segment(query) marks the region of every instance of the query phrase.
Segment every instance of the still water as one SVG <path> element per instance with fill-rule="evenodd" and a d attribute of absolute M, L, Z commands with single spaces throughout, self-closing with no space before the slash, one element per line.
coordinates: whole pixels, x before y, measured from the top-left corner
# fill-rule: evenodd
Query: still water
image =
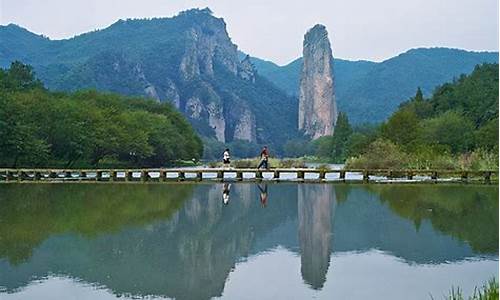
<path fill-rule="evenodd" d="M 498 186 L 422 185 L 268 184 L 243 183 L 225 184 L 187 184 L 0 184 L 0 299 L 162 299 L 166 298 L 185 299 L 411 299 L 441 299 L 454 286 L 460 286 L 466 294 L 498 274 Z"/>

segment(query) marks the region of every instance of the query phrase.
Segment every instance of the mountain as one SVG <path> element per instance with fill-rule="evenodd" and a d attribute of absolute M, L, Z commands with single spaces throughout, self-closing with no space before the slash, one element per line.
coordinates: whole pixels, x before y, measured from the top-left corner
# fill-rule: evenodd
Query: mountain
<path fill-rule="evenodd" d="M 213 16 L 209 8 L 187 10 L 174 17 L 136 20 L 120 20 L 105 29 L 87 33 L 63 40 L 52 40 L 32 33 L 16 25 L 0 26 L 0 67 L 8 67 L 13 60 L 20 60 L 33 66 L 39 78 L 52 90 L 71 91 L 90 88 L 130 95 L 146 96 L 162 102 L 170 102 L 187 117 L 199 133 L 207 139 L 216 140 L 222 143 L 243 140 L 254 145 L 268 143 L 275 149 L 296 135 L 297 121 L 297 100 L 282 91 L 264 77 L 258 74 L 248 58 L 239 60 L 237 48 L 228 35 L 224 20 Z"/>
<path fill-rule="evenodd" d="M 298 129 L 306 135 L 314 139 L 324 136 L 332 136 L 338 113 L 335 99 L 333 59 L 332 53 L 327 31 L 324 25 L 317 24 L 305 33 L 303 44 L 303 53 L 304 61 L 301 73 L 299 101 Z"/>
<path fill-rule="evenodd" d="M 390 114 L 396 110 L 400 103 L 414 95 L 419 86 L 422 90 L 425 96 L 430 96 L 436 87 L 461 75 L 471 73 L 476 65 L 486 62 L 491 63 L 498 62 L 498 52 L 476 52 L 446 48 L 420 48 L 411 50 L 379 63 L 367 61 L 351 61 L 334 58 L 336 100 L 340 111 L 346 112 L 352 123 L 377 123 L 386 119 Z M 252 57 L 251 60 L 260 74 L 291 95 L 298 95 L 300 75 L 302 67 L 302 58 L 297 59 L 284 66 L 279 66 L 267 61 Z"/>

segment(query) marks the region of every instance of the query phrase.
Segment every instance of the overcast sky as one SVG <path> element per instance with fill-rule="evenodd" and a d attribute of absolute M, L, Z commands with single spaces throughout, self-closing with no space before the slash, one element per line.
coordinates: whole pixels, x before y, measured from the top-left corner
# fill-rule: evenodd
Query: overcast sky
<path fill-rule="evenodd" d="M 195 7 L 210 7 L 214 14 L 225 19 L 230 36 L 240 49 L 254 56 L 274 61 L 279 64 L 285 64 L 301 55 L 303 36 L 307 29 L 318 23 L 326 24 L 335 57 L 350 59 L 364 59 L 380 61 L 412 48 L 440 46 L 476 50 L 498 50 L 498 0 L 309 0 L 305 1 L 287 0 L 214 0 L 208 1 L 180 0 L 0 0 L 0 24 L 15 23 L 39 34 L 43 34 L 53 39 L 67 38 L 81 33 L 108 26 L 119 19 L 172 16 L 183 10 Z"/>

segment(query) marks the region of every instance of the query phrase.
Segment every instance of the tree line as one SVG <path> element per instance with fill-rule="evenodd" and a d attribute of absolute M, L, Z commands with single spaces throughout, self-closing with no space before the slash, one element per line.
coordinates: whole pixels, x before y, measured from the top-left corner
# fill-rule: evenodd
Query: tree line
<path fill-rule="evenodd" d="M 405 102 L 382 124 L 351 127 L 347 115 L 340 112 L 333 136 L 326 136 L 310 142 L 296 140 L 288 142 L 285 148 L 288 156 L 314 155 L 332 162 L 341 163 L 347 162 L 349 167 L 372 168 L 498 168 L 498 151 L 499 147 L 498 128 L 498 64 L 477 65 L 470 75 L 463 75 L 451 82 L 439 86 L 429 99 L 425 99 L 419 87 L 414 97 Z"/>
<path fill-rule="evenodd" d="M 48 166 L 69 167 L 94 167 L 106 165 L 121 166 L 162 166 L 171 164 L 177 160 L 198 160 L 203 152 L 202 142 L 185 118 L 170 105 L 136 97 L 126 97 L 115 94 L 99 92 L 92 90 L 78 91 L 74 93 L 52 92 L 44 88 L 42 83 L 35 77 L 32 67 L 17 61 L 12 63 L 9 69 L 0 69 L 0 166 L 5 167 L 44 167 Z"/>

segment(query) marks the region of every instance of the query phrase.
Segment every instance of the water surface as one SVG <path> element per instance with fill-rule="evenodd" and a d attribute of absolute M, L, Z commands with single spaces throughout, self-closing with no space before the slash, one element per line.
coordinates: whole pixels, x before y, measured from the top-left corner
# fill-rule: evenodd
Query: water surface
<path fill-rule="evenodd" d="M 299 184 L 294 183 L 268 184 L 242 183 L 224 184 L 31 184 L 0 184 L 0 299 L 114 299 L 119 298 L 238 299 L 429 299 L 432 294 L 437 300 L 453 286 L 459 286 L 467 293 L 498 274 L 498 186 L 450 185 L 387 185 Z"/>

